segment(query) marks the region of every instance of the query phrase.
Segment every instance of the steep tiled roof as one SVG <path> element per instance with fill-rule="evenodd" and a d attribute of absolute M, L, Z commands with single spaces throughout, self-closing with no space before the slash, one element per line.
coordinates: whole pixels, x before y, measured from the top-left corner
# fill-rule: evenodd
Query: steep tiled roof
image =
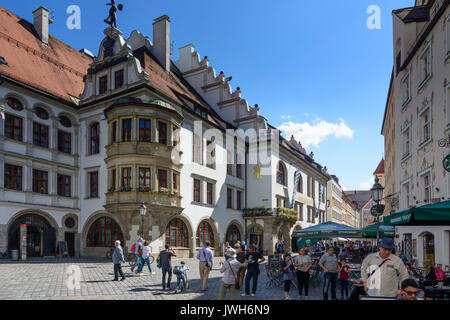
<path fill-rule="evenodd" d="M 366 191 L 344 191 L 344 193 L 349 199 L 357 204 L 358 209 L 360 209 L 364 207 L 370 200 L 372 196 L 370 190 Z"/>
<path fill-rule="evenodd" d="M 48 93 L 58 98 L 71 102 L 70 96 L 79 98 L 84 89 L 83 77 L 87 72 L 89 65 L 93 61 L 89 57 L 65 44 L 52 36 L 49 36 L 48 45 L 43 44 L 38 37 L 32 24 L 0 6 L 0 55 L 5 58 L 7 65 L 0 65 L 0 74 L 34 88 Z"/>
<path fill-rule="evenodd" d="M 385 163 L 384 159 L 382 159 L 379 164 L 377 168 L 374 173 L 374 175 L 379 174 L 384 174 L 384 167 Z"/>
<path fill-rule="evenodd" d="M 426 5 L 422 6 L 419 6 L 407 8 L 392 11 L 405 23 L 418 22 L 421 22 L 428 21 L 429 17 L 429 11 Z"/>

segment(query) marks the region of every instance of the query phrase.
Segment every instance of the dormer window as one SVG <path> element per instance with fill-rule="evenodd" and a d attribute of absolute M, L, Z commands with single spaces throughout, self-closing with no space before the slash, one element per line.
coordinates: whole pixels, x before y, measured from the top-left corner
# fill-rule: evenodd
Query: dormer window
<path fill-rule="evenodd" d="M 23 105 L 18 99 L 11 97 L 10 97 L 6 99 L 6 102 L 8 106 L 17 111 L 22 111 L 24 109 Z"/>
<path fill-rule="evenodd" d="M 103 94 L 107 91 L 108 87 L 108 78 L 107 76 L 103 76 L 99 78 L 99 94 Z"/>
<path fill-rule="evenodd" d="M 47 111 L 40 107 L 36 107 L 34 110 L 34 112 L 38 118 L 42 119 L 43 120 L 47 120 L 49 119 L 49 115 Z"/>
<path fill-rule="evenodd" d="M 67 128 L 73 127 L 72 126 L 72 124 L 70 119 L 64 116 L 60 116 L 59 119 L 59 123 L 60 121 L 61 125 Z"/>

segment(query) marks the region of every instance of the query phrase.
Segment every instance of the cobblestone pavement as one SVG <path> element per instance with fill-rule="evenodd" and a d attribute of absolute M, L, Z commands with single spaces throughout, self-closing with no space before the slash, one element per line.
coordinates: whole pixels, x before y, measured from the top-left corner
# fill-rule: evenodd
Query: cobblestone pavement
<path fill-rule="evenodd" d="M 212 300 L 218 299 L 221 277 L 219 270 L 219 261 L 224 259 L 215 258 L 214 267 L 210 274 L 207 292 L 201 292 L 201 286 L 198 274 L 198 263 L 196 259 L 185 259 L 187 265 L 190 269 L 188 273 L 189 289 L 184 293 L 173 293 L 161 292 L 161 271 L 156 267 L 156 263 L 152 264 L 153 271 L 157 273 L 151 276 L 146 265 L 142 276 L 131 273 L 128 263 L 124 265 L 123 270 L 128 278 L 124 281 L 113 282 L 113 264 L 105 259 L 96 259 L 70 258 L 61 259 L 55 258 L 31 259 L 25 262 L 18 262 L 7 260 L 0 260 L 0 300 L 86 300 L 90 299 L 105 300 Z M 284 298 L 283 286 L 272 288 L 267 287 L 268 278 L 265 271 L 265 264 L 262 264 L 256 297 L 241 297 L 240 292 L 236 293 L 236 300 L 280 300 Z M 80 288 L 70 290 L 67 285 L 71 266 L 78 266 L 81 272 L 80 283 Z M 322 298 L 320 284 L 310 287 L 310 300 Z M 290 296 L 294 299 L 298 297 L 298 290 L 292 285 Z M 176 287 L 176 276 L 172 276 L 172 288 Z M 173 258 L 173 265 L 177 265 L 180 260 Z"/>

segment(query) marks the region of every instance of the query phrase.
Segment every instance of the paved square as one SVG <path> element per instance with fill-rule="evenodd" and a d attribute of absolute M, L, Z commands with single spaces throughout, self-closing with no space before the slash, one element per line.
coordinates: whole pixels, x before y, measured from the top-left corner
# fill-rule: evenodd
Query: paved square
<path fill-rule="evenodd" d="M 189 269 L 188 273 L 189 289 L 184 293 L 161 293 L 161 271 L 156 267 L 156 263 L 151 265 L 156 274 L 151 276 L 146 265 L 143 275 L 139 276 L 131 272 L 127 264 L 122 268 L 128 278 L 124 281 L 113 282 L 113 264 L 107 260 L 101 259 L 67 258 L 63 259 L 55 258 L 41 259 L 31 259 L 25 262 L 6 260 L 0 260 L 0 299 L 15 300 L 83 300 L 93 299 L 100 300 L 218 300 L 221 281 L 221 274 L 219 270 L 219 261 L 223 261 L 223 258 L 215 258 L 214 267 L 210 274 L 208 285 L 208 291 L 202 293 L 198 270 L 198 261 L 194 259 L 184 259 Z M 268 279 L 264 263 L 261 267 L 261 274 L 258 281 L 258 288 L 256 297 L 241 297 L 240 292 L 236 294 L 236 300 L 279 300 L 284 299 L 283 287 L 273 288 L 267 288 Z M 77 266 L 81 272 L 80 283 L 80 289 L 69 290 L 67 282 L 71 273 L 69 267 Z M 310 299 L 320 299 L 322 294 L 319 286 L 310 288 Z M 292 285 L 291 292 L 291 298 L 297 298 L 299 291 Z M 172 288 L 176 287 L 176 276 L 172 275 Z M 173 259 L 173 265 L 177 265 L 180 259 Z"/>

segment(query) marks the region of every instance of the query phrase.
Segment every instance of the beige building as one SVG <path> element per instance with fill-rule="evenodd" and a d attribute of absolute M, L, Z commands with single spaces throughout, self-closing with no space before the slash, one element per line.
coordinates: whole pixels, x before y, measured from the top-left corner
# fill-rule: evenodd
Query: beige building
<path fill-rule="evenodd" d="M 450 199 L 449 173 L 444 169 L 443 160 L 449 153 L 448 144 L 450 125 L 450 0 L 424 0 L 415 2 L 414 6 L 393 11 L 393 48 L 394 72 L 391 90 L 392 102 L 395 149 L 388 145 L 386 158 L 393 159 L 393 175 L 388 174 L 388 185 L 395 185 L 392 194 L 398 194 L 398 211 L 445 201 Z M 396 224 L 397 240 L 408 256 L 422 264 L 425 258 L 444 264 L 449 264 L 450 226 L 434 226 L 432 222 L 426 225 Z M 383 129 L 387 130 L 387 124 Z"/>
<path fill-rule="evenodd" d="M 381 134 L 384 136 L 385 153 L 384 166 L 384 183 L 382 184 L 384 188 L 385 209 L 384 213 L 387 214 L 393 213 L 398 210 L 399 194 L 395 192 L 395 177 L 394 173 L 395 151 L 395 128 L 394 107 L 393 103 L 394 93 L 393 81 L 394 73 L 392 73 L 390 83 L 388 96 L 386 105 Z"/>

